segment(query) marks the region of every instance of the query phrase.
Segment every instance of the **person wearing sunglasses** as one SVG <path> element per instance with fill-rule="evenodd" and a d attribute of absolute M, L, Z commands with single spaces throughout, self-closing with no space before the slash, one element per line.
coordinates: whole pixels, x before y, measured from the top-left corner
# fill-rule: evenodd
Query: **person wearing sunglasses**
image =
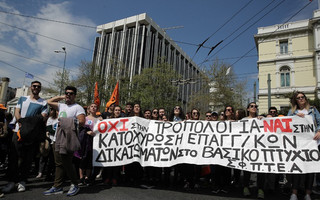
<path fill-rule="evenodd" d="M 58 151 L 61 144 L 59 145 L 60 140 L 59 137 L 62 137 L 58 133 L 62 128 L 64 132 L 70 131 L 65 127 L 61 127 L 61 120 L 58 129 L 57 129 L 53 146 L 55 149 L 54 154 L 56 169 L 54 184 L 51 188 L 43 193 L 45 195 L 62 194 L 63 192 L 62 184 L 63 184 L 64 175 L 67 174 L 71 181 L 71 185 L 68 191 L 67 196 L 72 196 L 76 195 L 79 191 L 79 185 L 78 187 L 79 180 L 75 169 L 72 163 L 73 156 L 74 152 L 69 152 L 65 153 Z M 85 111 L 82 106 L 81 106 L 75 102 L 77 93 L 77 89 L 72 86 L 67 86 L 65 89 L 65 95 L 59 96 L 54 97 L 48 100 L 48 105 L 60 112 L 58 113 L 59 118 L 72 118 L 78 121 L 79 126 L 84 126 L 86 121 L 85 115 Z M 72 144 L 69 143 L 65 145 L 67 147 Z M 65 103 L 59 103 L 63 100 L 65 100 Z"/>
<path fill-rule="evenodd" d="M 264 189 L 263 191 L 264 186 L 265 174 L 263 173 L 257 173 L 257 183 L 258 193 L 257 198 L 260 199 L 264 199 Z M 254 102 L 250 102 L 247 107 L 247 117 L 243 118 L 244 119 L 250 119 L 259 118 L 257 113 L 258 105 Z M 247 171 L 244 171 L 243 185 L 244 185 L 243 191 L 243 195 L 246 196 L 250 196 L 251 194 L 249 187 L 250 182 L 251 172 Z"/>
<path fill-rule="evenodd" d="M 193 189 L 191 188 L 198 189 L 199 187 L 200 176 L 201 170 L 201 165 L 189 164 L 181 164 L 181 170 L 182 180 L 185 180 L 184 185 L 184 189 L 187 190 L 187 191 Z M 189 120 L 199 120 L 200 118 L 200 113 L 198 109 L 197 108 L 193 108 L 191 111 L 191 119 Z"/>
<path fill-rule="evenodd" d="M 169 121 L 177 122 L 184 121 L 185 117 L 185 115 L 181 107 L 177 105 L 178 106 L 175 106 L 172 110 L 170 114 Z"/>
<path fill-rule="evenodd" d="M 211 111 L 207 111 L 205 114 L 205 120 L 208 121 L 212 121 L 212 113 L 211 115 L 212 112 Z"/>
<path fill-rule="evenodd" d="M 231 106 L 226 106 L 223 113 L 223 120 L 235 120 L 235 111 L 233 107 Z"/>
<path fill-rule="evenodd" d="M 39 148 L 40 142 L 40 138 L 45 138 L 45 134 L 39 131 L 43 131 L 45 133 L 45 121 L 47 120 L 48 110 L 47 101 L 43 99 L 39 96 L 41 89 L 41 82 L 37 81 L 33 81 L 31 84 L 31 92 L 30 96 L 21 96 L 18 100 L 18 102 L 16 106 L 14 115 L 17 122 L 14 132 L 9 156 L 9 160 L 7 172 L 8 178 L 8 183 L 2 190 L 3 193 L 8 193 L 16 187 L 18 192 L 24 192 L 26 189 L 26 182 L 29 175 L 33 159 L 35 155 L 35 149 Z"/>
<path fill-rule="evenodd" d="M 219 115 L 217 111 L 213 111 L 211 114 L 211 120 L 214 121 L 218 121 L 218 119 Z"/>
<path fill-rule="evenodd" d="M 221 192 L 226 194 L 229 193 L 231 181 L 231 168 L 225 166 L 217 165 L 213 165 L 212 169 L 213 168 L 215 180 L 215 184 L 212 191 L 213 193 L 217 194 Z M 235 119 L 235 114 L 233 106 L 227 105 L 224 110 L 222 118 L 221 117 L 221 121 L 234 121 Z"/>
<path fill-rule="evenodd" d="M 172 167 L 164 167 L 164 184 L 167 185 L 171 185 L 170 180 L 170 174 L 173 168 L 174 173 L 174 177 L 173 181 L 174 186 L 177 183 L 178 179 L 178 175 L 181 174 L 181 170 L 183 166 L 183 165 L 179 164 Z M 169 121 L 174 122 L 181 122 L 185 120 L 185 115 L 181 106 L 177 105 L 175 106 L 174 106 L 170 113 L 169 120 Z"/>
<path fill-rule="evenodd" d="M 278 112 L 276 107 L 270 107 L 268 110 L 268 115 L 271 115 L 273 117 L 278 117 Z"/>
<path fill-rule="evenodd" d="M 288 116 L 295 116 L 304 117 L 308 115 L 312 116 L 314 123 L 316 126 L 316 132 L 313 140 L 317 140 L 319 146 L 320 140 L 320 115 L 318 110 L 314 107 L 310 105 L 308 100 L 304 93 L 299 91 L 298 91 L 293 94 L 293 95 L 290 102 L 291 104 L 291 108 L 288 113 Z M 297 200 L 297 194 L 301 184 L 305 185 L 304 186 L 305 191 L 305 195 L 304 199 L 308 200 L 312 198 L 310 196 L 311 194 L 313 184 L 314 176 L 314 174 L 313 173 L 309 173 L 307 174 L 293 174 L 289 176 L 291 176 L 292 184 L 292 188 L 291 200 Z"/>
<path fill-rule="evenodd" d="M 157 108 L 154 108 L 152 111 L 151 115 L 151 119 L 154 120 L 159 120 L 159 113 Z"/>

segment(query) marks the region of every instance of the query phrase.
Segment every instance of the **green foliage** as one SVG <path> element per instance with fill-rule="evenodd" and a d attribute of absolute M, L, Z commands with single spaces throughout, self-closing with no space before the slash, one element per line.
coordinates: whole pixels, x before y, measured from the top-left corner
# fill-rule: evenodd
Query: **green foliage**
<path fill-rule="evenodd" d="M 235 109 L 239 108 L 243 108 L 243 102 L 245 102 L 246 94 L 245 88 L 246 84 L 246 80 L 237 80 L 232 67 L 228 64 L 215 60 L 211 66 L 205 72 L 206 76 L 202 76 L 203 83 L 202 90 L 198 93 L 192 95 L 190 103 L 190 107 L 196 107 L 201 108 L 201 103 L 204 108 L 203 112 L 210 109 L 218 111 L 223 109 L 225 106 L 230 105 L 234 107 Z M 206 107 L 205 109 L 205 105 L 210 105 Z M 204 91 L 210 91 L 209 93 Z"/>
<path fill-rule="evenodd" d="M 49 88 L 47 88 L 48 92 L 57 95 L 59 95 L 61 89 L 63 95 L 64 91 L 64 88 L 69 85 L 73 85 L 73 81 L 71 81 L 70 76 L 70 71 L 66 69 L 65 70 L 63 74 L 63 85 L 61 88 L 62 78 L 62 70 L 60 71 L 56 71 L 55 75 L 54 76 L 53 81 L 54 85 L 52 86 L 51 84 Z"/>
<path fill-rule="evenodd" d="M 179 79 L 180 76 L 174 71 L 172 66 L 164 62 L 160 62 L 153 67 L 149 68 L 144 68 L 140 75 L 134 75 L 131 90 L 131 101 L 140 102 L 143 109 L 149 109 L 163 107 L 167 110 L 171 110 L 171 109 L 177 102 L 177 95 L 178 87 L 170 82 L 173 80 Z"/>
<path fill-rule="evenodd" d="M 189 97 L 188 110 L 185 112 L 190 112 L 192 108 L 197 108 L 202 114 L 201 116 L 207 111 L 209 110 L 209 106 L 211 102 L 211 98 L 209 94 L 210 88 L 210 79 L 207 75 L 203 74 L 200 74 L 200 80 L 202 81 L 200 89 L 198 92 L 191 94 L 190 99 Z"/>
<path fill-rule="evenodd" d="M 77 77 L 75 79 L 73 83 L 74 86 L 77 87 L 78 91 L 77 98 L 78 98 L 78 102 L 83 105 L 87 105 L 93 102 L 94 102 L 94 94 L 95 82 L 98 82 L 98 87 L 100 100 L 104 95 L 104 93 L 103 88 L 105 83 L 105 79 L 99 75 L 99 67 L 95 65 L 91 62 L 83 61 L 82 60 L 79 66 L 79 73 Z"/>
<path fill-rule="evenodd" d="M 320 110 L 320 99 L 316 96 L 314 100 L 309 100 L 310 105 L 311 105 L 317 108 L 317 110 Z"/>

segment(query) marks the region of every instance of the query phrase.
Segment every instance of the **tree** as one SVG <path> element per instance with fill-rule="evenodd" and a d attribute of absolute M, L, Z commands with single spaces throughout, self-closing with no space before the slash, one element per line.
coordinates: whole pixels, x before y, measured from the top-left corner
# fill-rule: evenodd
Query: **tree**
<path fill-rule="evenodd" d="M 48 89 L 47 87 L 46 90 L 48 93 L 56 94 L 54 95 L 59 95 L 60 91 L 60 87 L 63 94 L 64 92 L 64 88 L 68 85 L 72 85 L 73 82 L 71 81 L 70 76 L 70 70 L 65 69 L 64 73 L 63 74 L 63 88 L 61 88 L 62 78 L 62 71 L 59 71 L 61 70 L 55 72 L 53 80 L 53 85 L 50 85 Z"/>
<path fill-rule="evenodd" d="M 171 110 L 176 103 L 177 105 L 177 91 L 178 87 L 172 84 L 171 80 L 179 79 L 180 76 L 174 71 L 171 65 L 163 61 L 159 61 L 156 65 L 150 68 L 144 68 L 140 75 L 135 75 L 133 78 L 132 84 L 130 92 L 132 101 L 140 101 L 142 108 L 150 108 L 148 109 L 163 107 L 167 110 Z"/>
<path fill-rule="evenodd" d="M 245 89 L 246 81 L 238 81 L 231 65 L 222 62 L 218 60 L 215 60 L 208 70 L 207 68 L 204 73 L 206 75 L 201 77 L 203 82 L 202 84 L 202 88 L 199 92 L 192 95 L 189 103 L 190 107 L 194 106 L 201 109 L 204 113 L 210 107 L 211 110 L 222 110 L 225 106 L 229 105 L 235 108 L 243 108 L 243 102 L 245 101 L 246 93 Z"/>
<path fill-rule="evenodd" d="M 104 97 L 105 94 L 103 90 L 105 83 L 105 78 L 100 76 L 99 69 L 99 67 L 91 62 L 83 61 L 82 60 L 79 66 L 79 73 L 78 75 L 73 82 L 75 87 L 77 87 L 78 91 L 77 95 L 78 101 L 79 103 L 83 105 L 87 105 L 93 102 L 95 82 L 98 82 L 99 96 L 101 97 L 99 98 Z"/>

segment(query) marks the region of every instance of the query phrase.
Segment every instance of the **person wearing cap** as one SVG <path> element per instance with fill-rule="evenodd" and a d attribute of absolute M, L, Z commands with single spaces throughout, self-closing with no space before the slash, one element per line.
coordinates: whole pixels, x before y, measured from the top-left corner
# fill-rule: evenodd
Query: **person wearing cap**
<path fill-rule="evenodd" d="M 7 174 L 9 179 L 9 183 L 2 189 L 2 192 L 7 193 L 13 190 L 17 182 L 17 188 L 18 192 L 24 192 L 26 189 L 26 183 L 34 156 L 36 148 L 39 148 L 39 138 L 41 138 L 41 126 L 43 122 L 44 131 L 43 134 L 45 137 L 45 121 L 47 120 L 48 110 L 47 101 L 41 98 L 40 98 L 39 94 L 41 90 L 41 83 L 38 81 L 33 81 L 31 84 L 31 92 L 30 96 L 23 96 L 19 98 L 15 111 L 14 115 L 17 121 L 12 140 L 11 147 L 8 164 L 8 169 Z"/>
<path fill-rule="evenodd" d="M 211 114 L 211 117 L 212 121 L 218 121 L 218 117 L 219 115 L 217 111 L 213 111 Z"/>

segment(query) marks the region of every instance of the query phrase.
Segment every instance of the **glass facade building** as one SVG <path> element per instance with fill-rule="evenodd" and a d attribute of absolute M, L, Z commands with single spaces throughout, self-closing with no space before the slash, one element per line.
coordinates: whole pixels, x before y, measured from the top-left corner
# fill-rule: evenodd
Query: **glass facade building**
<path fill-rule="evenodd" d="M 114 65 L 118 62 L 124 64 L 125 69 L 122 73 L 129 77 L 131 82 L 134 75 L 140 74 L 143 69 L 154 66 L 159 60 L 161 58 L 171 65 L 177 73 L 181 75 L 180 81 L 176 79 L 176 82 L 184 83 L 178 85 L 178 100 L 184 105 L 188 104 L 189 97 L 193 92 L 197 92 L 200 89 L 202 82 L 200 77 L 201 71 L 198 67 L 184 51 L 169 37 L 165 31 L 161 28 L 145 13 L 108 23 L 97 27 L 97 32 L 101 36 L 96 38 L 93 57 L 93 61 L 100 69 L 100 74 L 108 79 L 108 76 L 117 76 L 117 72 Z"/>

